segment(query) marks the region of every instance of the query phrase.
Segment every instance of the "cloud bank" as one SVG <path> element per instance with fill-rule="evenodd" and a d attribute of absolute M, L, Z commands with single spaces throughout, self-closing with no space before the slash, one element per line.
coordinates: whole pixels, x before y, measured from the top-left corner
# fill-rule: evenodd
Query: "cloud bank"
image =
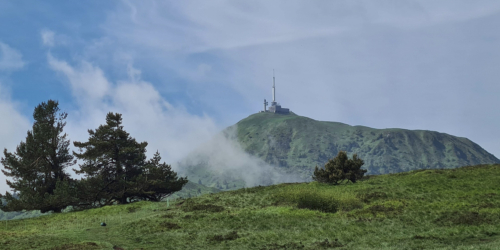
<path fill-rule="evenodd" d="M 211 172 L 219 176 L 235 179 L 240 179 L 244 181 L 246 187 L 251 187 L 259 185 L 269 185 L 281 183 L 298 182 L 303 182 L 311 179 L 301 177 L 296 174 L 288 173 L 284 170 L 269 164 L 260 159 L 245 152 L 241 146 L 236 140 L 237 136 L 237 125 L 234 125 L 219 133 L 208 141 L 192 151 L 190 154 L 179 163 L 183 171 L 190 166 L 200 166 Z"/>
<path fill-rule="evenodd" d="M 148 141 L 148 157 L 152 157 L 158 149 L 164 161 L 171 162 L 177 161 L 200 143 L 209 139 L 218 130 L 213 120 L 207 116 L 199 116 L 191 115 L 180 107 L 175 107 L 163 99 L 151 83 L 141 80 L 140 71 L 129 65 L 129 78 L 114 83 L 108 80 L 101 69 L 83 60 L 76 66 L 69 65 L 66 61 L 59 60 L 48 53 L 48 62 L 51 68 L 66 78 L 66 82 L 70 87 L 77 104 L 77 109 L 69 112 L 67 130 L 72 139 L 78 141 L 87 141 L 88 137 L 87 129 L 95 129 L 101 124 L 105 124 L 105 117 L 108 112 L 116 112 L 122 114 L 124 129 L 140 142 Z"/>
<path fill-rule="evenodd" d="M 1 149 L 0 158 L 3 158 L 3 152 L 5 148 L 10 152 L 15 152 L 16 147 L 22 141 L 24 141 L 27 132 L 31 127 L 30 121 L 24 116 L 20 110 L 20 104 L 14 101 L 10 98 L 10 94 L 6 87 L 2 86 L 2 82 L 0 81 L 0 128 L 0 141 L 3 147 Z M 3 173 L 0 172 L 0 192 L 3 193 L 7 190 L 6 177 Z"/>

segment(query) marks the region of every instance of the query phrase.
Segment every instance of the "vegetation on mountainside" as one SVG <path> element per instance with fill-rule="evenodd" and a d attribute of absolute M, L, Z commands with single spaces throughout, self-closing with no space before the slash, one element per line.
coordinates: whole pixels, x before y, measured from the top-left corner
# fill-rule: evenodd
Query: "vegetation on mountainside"
<path fill-rule="evenodd" d="M 351 126 L 343 123 L 318 121 L 305 117 L 292 114 L 258 113 L 249 116 L 225 131 L 233 130 L 235 126 L 237 132 L 235 138 L 246 152 L 262 159 L 268 163 L 301 175 L 306 179 L 310 177 L 316 165 L 322 165 L 341 151 L 346 151 L 349 156 L 356 154 L 365 161 L 364 168 L 368 170 L 367 174 L 376 174 L 395 173 L 419 169 L 433 169 L 454 168 L 469 165 L 500 163 L 500 160 L 473 142 L 465 138 L 432 131 L 420 130 L 390 129 L 377 129 L 361 126 Z"/>
<path fill-rule="evenodd" d="M 345 180 L 350 181 L 353 183 L 362 178 L 367 171 L 367 170 L 360 168 L 364 163 L 363 159 L 358 158 L 356 154 L 353 155 L 352 159 L 348 159 L 348 157 L 345 151 L 340 151 L 336 157 L 328 161 L 325 165 L 324 169 L 322 168 L 318 169 L 316 165 L 312 179 L 321 183 L 326 183 L 336 185 Z"/>
<path fill-rule="evenodd" d="M 242 189 L 169 202 L 143 202 L 110 206 L 82 211 L 47 215 L 31 219 L 0 222 L 0 248 L 5 249 L 172 249 L 326 249 L 338 247 L 344 249 L 500 249 L 500 164 L 472 166 L 446 170 L 420 170 L 388 175 L 366 176 L 355 184 L 330 185 L 315 182 L 307 183 L 291 183 Z M 98 225 L 105 220 L 108 226 L 102 227 Z"/>
<path fill-rule="evenodd" d="M 79 153 L 72 152 L 79 159 L 84 161 L 79 170 L 72 169 L 78 174 L 85 174 L 85 178 L 78 180 L 73 179 L 65 172 L 65 168 L 75 164 L 76 160 L 72 162 L 74 156 L 69 154 L 69 142 L 66 138 L 66 134 L 61 135 L 67 114 L 59 111 L 57 101 L 50 100 L 39 105 L 35 108 L 33 130 L 29 131 L 25 142 L 21 142 L 14 154 L 4 150 L 4 158 L 0 159 L 5 169 L 3 173 L 9 177 L 13 177 L 13 181 L 6 181 L 10 188 L 14 190 L 15 194 L 7 193 L 0 204 L 0 209 L 6 211 L 38 210 L 42 213 L 51 211 L 58 213 L 70 206 L 74 209 L 85 209 L 115 204 L 123 204 L 135 201 L 145 200 L 158 202 L 163 198 L 181 189 L 188 182 L 187 178 L 178 178 L 176 172 L 172 171 L 171 166 L 160 162 L 161 158 L 158 151 L 151 160 L 146 161 L 146 150 L 147 142 L 137 143 L 123 128 L 121 114 L 109 112 L 106 117 L 106 125 L 102 125 L 96 130 L 88 130 L 90 136 L 88 142 L 74 142 L 75 146 L 79 148 Z"/>
<path fill-rule="evenodd" d="M 268 165 L 276 167 L 273 171 L 296 176 L 306 182 L 312 181 L 315 166 L 322 166 L 341 151 L 345 151 L 350 158 L 354 153 L 365 161 L 362 169 L 367 169 L 367 174 L 375 174 L 396 173 L 421 169 L 447 169 L 470 165 L 500 163 L 500 160 L 473 142 L 467 139 L 433 131 L 396 129 L 377 129 L 361 126 L 352 126 L 337 122 L 328 122 L 318 121 L 292 113 L 288 114 L 268 113 L 254 114 L 223 130 L 220 135 L 198 149 L 194 150 L 192 155 L 182 165 L 182 174 L 193 180 L 202 180 L 203 185 L 219 188 L 224 191 L 237 189 L 250 186 L 245 182 L 241 171 L 229 171 L 219 172 L 219 164 L 212 165 L 212 154 L 217 152 L 206 153 L 205 148 L 219 148 L 212 145 L 218 145 L 221 141 L 219 137 L 223 137 L 237 141 L 239 146 L 247 153 Z M 262 181 L 256 185 L 268 185 L 280 183 L 264 175 L 254 178 Z M 216 184 L 224 181 L 229 182 L 228 187 Z"/>

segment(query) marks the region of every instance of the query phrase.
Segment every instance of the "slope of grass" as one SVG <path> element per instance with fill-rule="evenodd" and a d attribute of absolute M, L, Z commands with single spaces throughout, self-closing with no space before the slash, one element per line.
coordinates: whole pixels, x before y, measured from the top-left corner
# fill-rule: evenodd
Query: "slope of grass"
<path fill-rule="evenodd" d="M 314 182 L 285 184 L 263 187 L 246 188 L 237 190 L 204 195 L 194 198 L 159 203 L 143 202 L 124 205 L 118 205 L 84 211 L 57 214 L 22 220 L 0 222 L 0 249 L 317 249 L 500 249 L 500 165 L 481 165 L 448 170 L 422 170 L 396 174 L 371 176 L 355 184 L 331 186 Z M 101 221 L 106 221 L 107 227 L 98 226 Z"/>
<path fill-rule="evenodd" d="M 318 121 L 305 117 L 292 114 L 256 113 L 236 123 L 238 141 L 247 152 L 264 160 L 272 165 L 290 169 L 306 178 L 309 178 L 315 166 L 322 166 L 331 158 L 335 157 L 339 151 L 346 151 L 350 156 L 355 153 L 366 162 L 363 168 L 367 169 L 369 174 L 381 174 L 394 173 L 426 168 L 454 168 L 467 165 L 488 164 L 500 163 L 500 160 L 468 139 L 434 131 L 420 130 L 410 130 L 394 128 L 382 129 L 376 129 L 363 126 L 351 126 L 343 123 Z"/>

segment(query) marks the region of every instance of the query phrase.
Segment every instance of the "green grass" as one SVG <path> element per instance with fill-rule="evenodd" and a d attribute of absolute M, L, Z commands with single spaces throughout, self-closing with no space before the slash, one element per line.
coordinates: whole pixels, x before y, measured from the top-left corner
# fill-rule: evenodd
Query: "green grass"
<path fill-rule="evenodd" d="M 331 186 L 314 182 L 287 184 L 249 188 L 204 195 L 193 198 L 160 203 L 142 202 L 124 205 L 118 205 L 84 211 L 55 214 L 28 219 L 9 221 L 0 221 L 0 249 L 500 249 L 500 164 L 466 167 L 449 170 L 422 170 L 396 174 L 371 176 L 355 184 Z M 107 227 L 98 226 L 101 221 L 106 221 Z"/>

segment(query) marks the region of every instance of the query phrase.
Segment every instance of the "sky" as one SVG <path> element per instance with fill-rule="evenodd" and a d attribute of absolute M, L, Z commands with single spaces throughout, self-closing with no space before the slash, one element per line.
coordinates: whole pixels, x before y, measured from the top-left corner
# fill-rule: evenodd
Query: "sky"
<path fill-rule="evenodd" d="M 272 76 L 274 68 L 276 77 L 276 100 L 284 107 L 299 115 L 322 121 L 333 121 L 376 128 L 426 129 L 468 138 L 499 158 L 500 154 L 500 97 L 500 31 L 500 1 L 422 0 L 357 0 L 331 1 L 267 0 L 159 1 L 98 1 L 24 1 L 0 0 L 0 148 L 13 152 L 33 125 L 32 112 L 37 105 L 50 99 L 59 101 L 59 107 L 68 114 L 65 131 L 71 141 L 88 141 L 88 131 L 104 123 L 107 112 L 122 113 L 124 129 L 139 142 L 148 141 L 148 158 L 159 150 L 162 160 L 174 166 L 194 149 L 200 147 L 223 129 L 263 109 L 263 99 L 272 100 Z M 0 173 L 0 194 L 8 190 L 4 175 Z"/>

